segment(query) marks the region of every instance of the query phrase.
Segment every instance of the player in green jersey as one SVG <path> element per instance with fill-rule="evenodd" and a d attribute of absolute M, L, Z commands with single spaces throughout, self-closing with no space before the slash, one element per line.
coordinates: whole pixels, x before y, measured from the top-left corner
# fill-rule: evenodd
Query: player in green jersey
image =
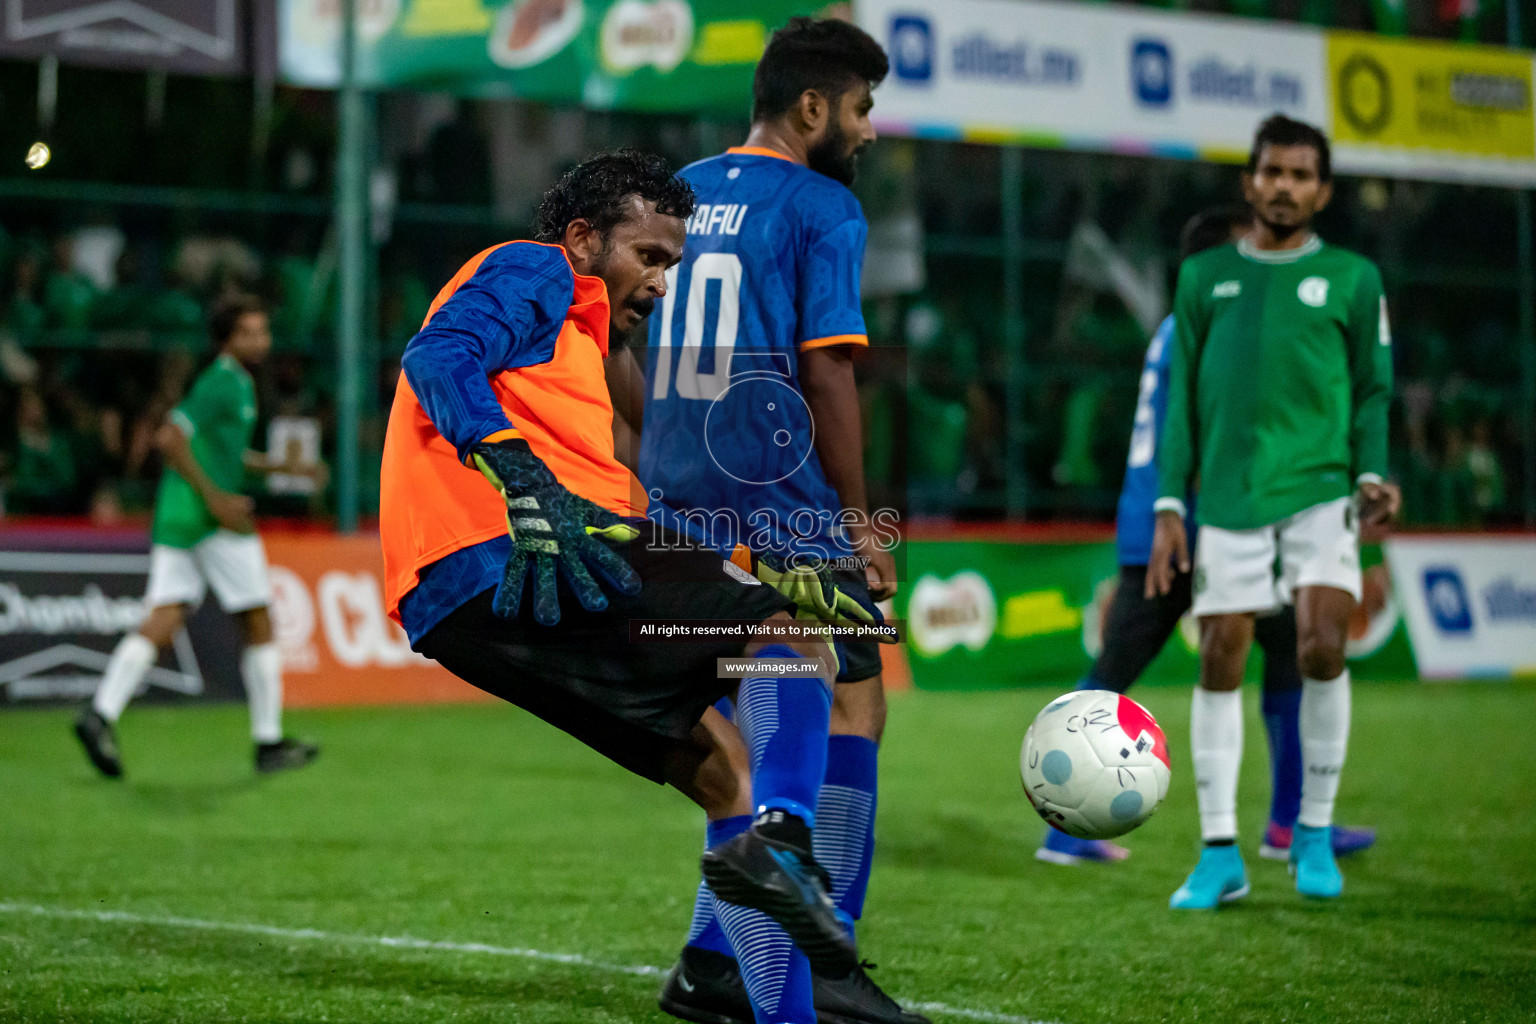
<path fill-rule="evenodd" d="M 75 730 L 93 764 L 107 777 L 122 775 L 114 724 L 151 667 L 184 626 L 188 614 L 211 586 L 222 608 L 238 619 L 245 642 L 240 671 L 248 696 L 257 771 L 268 772 L 301 766 L 314 758 L 319 748 L 284 737 L 281 727 L 282 696 L 281 655 L 274 641 L 268 607 L 272 598 L 265 553 L 252 518 L 252 500 L 240 492 L 248 472 L 296 471 L 249 450 L 256 419 L 256 389 L 249 369 L 264 360 L 272 344 L 267 314 L 257 299 L 240 297 L 222 301 L 210 316 L 210 333 L 219 353 L 161 427 L 155 440 L 167 466 L 158 491 L 153 525 L 146 620 L 116 646 L 91 706 L 76 722 Z"/>
<path fill-rule="evenodd" d="M 1329 143 L 1319 130 L 1277 114 L 1259 127 L 1244 179 L 1245 195 L 1257 218 L 1249 236 L 1191 258 L 1181 268 L 1175 305 L 1176 327 L 1164 438 L 1158 452 L 1158 513 L 1146 585 L 1147 597 L 1170 592 L 1177 570 L 1190 571 L 1183 498 L 1197 490 L 1200 533 L 1194 560 L 1194 612 L 1200 621 L 1201 678 L 1193 699 L 1191 738 L 1204 849 L 1197 867 L 1169 902 L 1173 908 L 1211 908 L 1248 892 L 1246 872 L 1236 844 L 1236 794 L 1243 726 L 1239 688 L 1254 632 L 1254 616 L 1294 600 L 1298 627 L 1298 657 L 1304 678 L 1300 725 L 1304 768 L 1301 807 L 1289 857 L 1299 893 L 1316 898 L 1337 897 L 1343 886 L 1331 846 L 1332 814 L 1348 738 L 1350 694 L 1345 648 L 1349 616 L 1360 596 L 1359 525 L 1383 526 L 1397 515 L 1398 489 L 1385 481 L 1392 367 L 1389 330 L 1379 271 L 1370 260 L 1320 241 L 1311 225 L 1332 194 Z"/>

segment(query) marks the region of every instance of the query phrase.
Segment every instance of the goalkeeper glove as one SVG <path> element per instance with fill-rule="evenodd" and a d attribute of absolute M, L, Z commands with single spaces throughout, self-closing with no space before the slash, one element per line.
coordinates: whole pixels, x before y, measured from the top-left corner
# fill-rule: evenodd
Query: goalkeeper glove
<path fill-rule="evenodd" d="M 810 616 L 825 622 L 850 622 L 877 625 L 884 624 L 884 616 L 873 602 L 846 591 L 837 585 L 828 566 L 820 559 L 787 559 L 770 552 L 751 555 L 753 576 L 772 587 L 797 606 L 797 619 Z"/>
<path fill-rule="evenodd" d="M 501 493 L 506 504 L 508 532 L 513 543 L 502 580 L 493 599 L 493 612 L 506 619 L 518 616 L 527 576 L 533 575 L 533 613 L 535 622 L 548 627 L 560 621 L 557 572 L 587 612 L 603 611 L 609 603 L 599 578 L 609 591 L 633 596 L 641 590 L 641 577 L 605 541 L 622 543 L 636 539 L 638 531 L 613 513 L 567 490 L 521 438 L 478 443 L 470 449 L 470 461 Z"/>

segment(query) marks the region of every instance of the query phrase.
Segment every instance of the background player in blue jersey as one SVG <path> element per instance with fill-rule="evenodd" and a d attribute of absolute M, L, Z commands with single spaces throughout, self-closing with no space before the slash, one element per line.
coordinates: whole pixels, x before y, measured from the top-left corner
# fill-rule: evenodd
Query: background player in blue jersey
<path fill-rule="evenodd" d="M 1158 485 L 1155 453 L 1165 415 L 1174 320 L 1170 315 L 1155 333 L 1145 357 L 1125 476 L 1118 504 L 1116 530 L 1121 576 L 1103 627 L 1103 651 L 1079 684 L 1079 689 L 1106 689 L 1124 693 L 1159 653 L 1192 603 L 1191 573 L 1177 572 L 1169 594 L 1144 597 L 1145 579 L 1151 553 Z M 1255 620 L 1255 638 L 1264 655 L 1262 709 L 1270 748 L 1273 789 L 1269 823 L 1259 855 L 1269 859 L 1286 860 L 1300 806 L 1302 769 L 1299 717 L 1302 682 L 1297 656 L 1295 607 L 1286 604 L 1277 614 Z M 1191 219 L 1181 237 L 1181 256 L 1185 258 L 1246 235 L 1253 217 L 1246 205 L 1208 210 Z M 1122 860 L 1130 851 L 1110 842 L 1078 839 L 1049 827 L 1036 858 L 1058 864 Z M 1334 826 L 1333 843 L 1337 855 L 1353 854 L 1374 844 L 1374 830 Z"/>
<path fill-rule="evenodd" d="M 637 471 L 657 514 L 684 519 L 691 533 L 724 552 L 738 547 L 831 561 L 840 587 L 882 600 L 895 593 L 895 565 L 867 509 L 853 352 L 867 343 L 859 290 L 867 223 L 850 186 L 859 155 L 876 137 L 869 120 L 873 90 L 889 69 L 877 42 L 849 22 L 796 18 L 774 34 L 755 73 L 753 122 L 746 144 L 683 169 L 700 203 L 690 219 L 683 260 L 668 276 L 668 293 L 653 316 L 642 392 L 633 356 L 626 356 L 630 400 L 615 404 L 641 431 Z M 814 813 L 815 856 L 830 871 L 832 895 L 850 933 L 862 912 L 873 848 L 877 748 L 886 718 L 878 649 L 874 643 L 839 644 L 842 668 L 836 688 L 825 778 Z M 661 996 L 662 1009 L 686 1019 L 712 1022 L 749 1019 L 748 995 L 761 1022 L 787 997 L 784 973 L 739 972 L 730 940 L 740 940 L 724 907 L 701 885 L 687 945 Z M 844 978 L 817 978 L 813 996 L 822 1020 L 918 1023 L 926 1018 L 901 1010 L 860 968 Z M 711 846 L 746 824 L 744 820 L 710 823 Z M 800 959 L 777 935 L 748 935 L 746 942 L 780 942 L 787 958 Z"/>

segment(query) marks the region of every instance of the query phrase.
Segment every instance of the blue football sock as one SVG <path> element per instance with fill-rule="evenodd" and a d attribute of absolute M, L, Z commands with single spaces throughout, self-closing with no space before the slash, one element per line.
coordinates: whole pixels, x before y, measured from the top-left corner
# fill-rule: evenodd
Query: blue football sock
<path fill-rule="evenodd" d="M 816 1024 L 817 1018 L 813 1001 L 811 975 L 807 959 L 793 944 L 783 929 L 761 912 L 718 901 L 717 916 L 734 949 L 757 1024 Z"/>
<path fill-rule="evenodd" d="M 1074 689 L 1078 691 L 1093 690 L 1107 690 L 1112 688 L 1101 681 L 1091 671 L 1080 679 Z"/>
<path fill-rule="evenodd" d="M 825 775 L 832 694 L 828 685 L 819 678 L 784 678 L 761 676 L 742 680 L 735 699 L 736 721 L 750 756 L 754 813 L 778 809 L 801 818 L 807 827 L 814 828 L 818 793 Z M 768 645 L 756 652 L 756 658 L 800 658 L 798 653 L 785 645 Z"/>
<path fill-rule="evenodd" d="M 1276 692 L 1265 690 L 1262 700 L 1262 710 L 1268 736 L 1272 774 L 1272 795 L 1270 820 L 1283 827 L 1293 827 L 1299 814 L 1303 773 L 1302 749 L 1299 728 L 1299 716 L 1302 691 L 1289 689 Z"/>
<path fill-rule="evenodd" d="M 734 955 L 731 945 L 718 920 L 714 895 L 705 883 L 701 881 L 698 887 L 692 920 L 686 944 L 730 956 Z M 751 816 L 743 815 L 708 822 L 706 830 L 706 848 L 711 848 L 728 841 L 750 828 Z"/>
<path fill-rule="evenodd" d="M 874 847 L 874 823 L 877 793 L 877 763 L 878 745 L 872 740 L 857 735 L 834 735 L 829 738 L 825 781 L 820 791 L 813 842 L 813 855 L 832 878 L 832 896 L 845 925 L 852 935 L 854 922 L 862 916 Z"/>

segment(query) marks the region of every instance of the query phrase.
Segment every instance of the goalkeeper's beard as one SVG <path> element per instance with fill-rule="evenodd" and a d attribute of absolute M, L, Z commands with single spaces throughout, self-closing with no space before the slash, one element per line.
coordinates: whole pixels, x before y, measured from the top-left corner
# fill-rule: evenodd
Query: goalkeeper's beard
<path fill-rule="evenodd" d="M 637 315 L 637 322 L 633 327 L 617 336 L 610 338 L 610 347 L 624 347 L 640 334 L 648 318 L 654 310 L 655 298 L 649 295 L 630 296 L 621 305 Z M 588 275 L 599 277 L 607 284 L 607 274 L 613 251 L 606 246 L 594 259 Z"/>
<path fill-rule="evenodd" d="M 654 310 L 655 298 L 647 297 L 629 300 L 625 303 L 625 307 L 637 313 L 639 318 L 633 327 L 610 338 L 610 348 L 615 349 L 626 347 L 644 336 L 647 330 L 647 319 Z"/>

